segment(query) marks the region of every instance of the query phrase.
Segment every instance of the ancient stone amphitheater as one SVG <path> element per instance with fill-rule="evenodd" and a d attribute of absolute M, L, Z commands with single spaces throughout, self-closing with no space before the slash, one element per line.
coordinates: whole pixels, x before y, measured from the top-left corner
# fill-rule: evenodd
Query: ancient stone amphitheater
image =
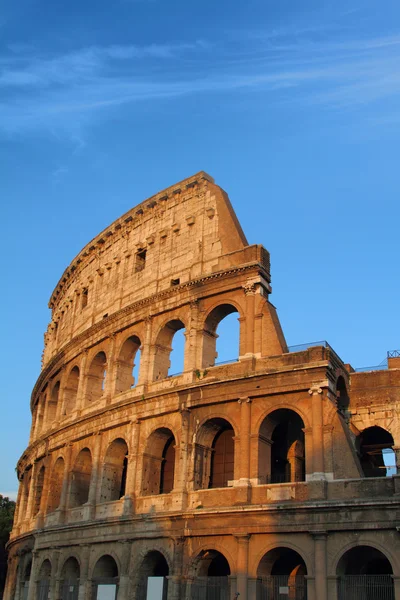
<path fill-rule="evenodd" d="M 140 203 L 87 244 L 64 272 L 50 299 L 52 318 L 46 333 L 42 370 L 31 397 L 32 427 L 29 445 L 18 464 L 19 492 L 15 521 L 9 544 L 9 567 L 5 600 L 163 600 L 233 600 L 283 600 L 400 600 L 400 478 L 394 466 L 400 440 L 400 357 L 394 351 L 383 368 L 357 373 L 324 342 L 288 349 L 274 306 L 270 302 L 270 255 L 262 246 L 248 244 L 225 192 L 203 171 Z M 237 349 L 232 346 L 233 362 L 218 365 L 219 324 L 235 312 L 241 329 Z M 184 331 L 184 361 L 179 374 L 169 374 L 173 341 Z"/>

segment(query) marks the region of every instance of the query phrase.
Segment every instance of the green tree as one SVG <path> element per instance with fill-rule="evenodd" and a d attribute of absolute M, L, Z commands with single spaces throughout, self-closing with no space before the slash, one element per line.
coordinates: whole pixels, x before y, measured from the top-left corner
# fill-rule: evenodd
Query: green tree
<path fill-rule="evenodd" d="M 9 538 L 9 534 L 12 528 L 15 506 L 15 502 L 6 497 L 3 497 L 0 493 L 0 598 L 2 597 L 4 588 L 7 569 L 7 553 L 5 547 Z"/>

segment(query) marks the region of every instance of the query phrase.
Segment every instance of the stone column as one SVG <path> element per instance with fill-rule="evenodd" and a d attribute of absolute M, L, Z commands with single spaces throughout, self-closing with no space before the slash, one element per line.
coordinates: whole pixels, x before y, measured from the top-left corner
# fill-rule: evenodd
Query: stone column
<path fill-rule="evenodd" d="M 90 550 L 90 545 L 84 545 L 80 546 L 80 550 L 81 548 L 80 557 L 80 570 L 79 585 L 78 600 L 91 600 L 91 591 L 92 581 L 88 578 L 89 572 Z"/>
<path fill-rule="evenodd" d="M 178 600 L 182 597 L 183 577 L 182 578 L 183 570 L 183 560 L 185 537 L 176 537 L 174 540 L 174 551 L 172 573 L 168 578 L 168 600 Z"/>
<path fill-rule="evenodd" d="M 400 600 L 400 576 L 391 576 L 393 577 L 394 591 L 394 600 Z"/>
<path fill-rule="evenodd" d="M 137 493 L 136 484 L 137 467 L 140 432 L 140 419 L 136 419 L 131 422 L 131 431 L 129 447 L 128 464 L 125 492 L 125 496 L 129 496 L 133 503 Z"/>
<path fill-rule="evenodd" d="M 67 507 L 68 500 L 70 477 L 71 463 L 72 447 L 72 443 L 66 447 L 64 463 L 64 474 L 61 493 L 59 506 L 57 510 L 65 511 Z"/>
<path fill-rule="evenodd" d="M 51 547 L 51 575 L 49 589 L 49 598 L 53 600 L 58 600 L 60 597 L 60 582 L 58 570 L 60 554 L 60 550 Z"/>
<path fill-rule="evenodd" d="M 86 349 L 83 353 L 81 363 L 79 369 L 79 377 L 77 393 L 76 402 L 76 408 L 79 412 L 84 408 L 85 404 L 85 397 L 87 377 L 87 364 L 88 352 Z"/>
<path fill-rule="evenodd" d="M 400 475 L 400 446 L 393 445 L 393 450 L 395 454 L 396 473 L 396 475 Z"/>
<path fill-rule="evenodd" d="M 141 359 L 139 374 L 139 380 L 137 383 L 138 385 L 145 384 L 153 380 L 153 372 L 152 374 L 153 363 L 152 359 L 153 355 L 151 344 L 152 332 L 152 317 L 148 316 L 145 320 L 145 329 L 144 340 L 142 344 Z"/>
<path fill-rule="evenodd" d="M 129 596 L 129 588 L 130 578 L 129 578 L 131 550 L 131 542 L 128 540 L 120 540 L 118 544 L 121 549 L 121 570 L 119 576 L 119 581 L 118 600 L 128 600 Z"/>
<path fill-rule="evenodd" d="M 97 433 L 95 437 L 93 453 L 91 478 L 88 497 L 88 504 L 92 506 L 91 513 L 91 518 L 94 518 L 97 499 L 98 484 L 100 473 L 100 455 L 102 438 L 101 433 Z"/>
<path fill-rule="evenodd" d="M 109 345 L 107 351 L 106 378 L 105 377 L 103 397 L 106 401 L 107 404 L 111 402 L 112 397 L 115 392 L 116 374 L 116 365 L 115 354 L 116 338 L 115 334 L 111 334 L 109 338 Z"/>
<path fill-rule="evenodd" d="M 246 534 L 238 534 L 235 535 L 237 542 L 237 569 L 236 588 L 240 595 L 240 600 L 247 600 L 247 591 L 248 571 L 248 567 L 249 545 L 250 535 Z"/>
<path fill-rule="evenodd" d="M 28 499 L 26 511 L 26 519 L 28 520 L 32 518 L 33 504 L 35 496 L 37 480 L 38 470 L 38 463 L 34 461 L 32 469 L 32 476 L 30 482 L 29 496 Z"/>
<path fill-rule="evenodd" d="M 240 481 L 248 485 L 250 476 L 250 447 L 251 425 L 251 399 L 247 397 L 243 397 L 238 400 L 240 407 L 240 460 L 238 472 Z"/>
<path fill-rule="evenodd" d="M 39 567 L 39 558 L 38 554 L 39 554 L 37 550 L 32 550 L 32 561 L 28 592 L 27 600 L 33 600 L 36 596 L 36 590 L 37 582 Z"/>
<path fill-rule="evenodd" d="M 312 440 L 313 444 L 312 461 L 312 479 L 321 480 L 325 479 L 324 461 L 323 426 L 323 390 L 317 385 L 311 387 L 308 392 L 311 397 L 312 423 Z"/>
<path fill-rule="evenodd" d="M 199 310 L 199 301 L 197 299 L 190 301 L 190 314 L 189 323 L 187 324 L 187 328 L 185 350 L 185 358 L 184 371 L 200 369 L 202 368 L 200 352 L 202 348 L 199 342 L 198 322 Z"/>
<path fill-rule="evenodd" d="M 179 473 L 176 473 L 176 480 L 175 489 L 185 494 L 187 493 L 188 468 L 189 452 L 189 438 L 190 416 L 190 411 L 183 407 L 180 412 L 181 416 L 181 438 L 179 452 Z"/>
<path fill-rule="evenodd" d="M 323 531 L 310 532 L 314 539 L 314 561 L 315 583 L 315 598 L 318 600 L 328 600 L 327 591 L 327 566 L 326 561 L 327 533 Z"/>

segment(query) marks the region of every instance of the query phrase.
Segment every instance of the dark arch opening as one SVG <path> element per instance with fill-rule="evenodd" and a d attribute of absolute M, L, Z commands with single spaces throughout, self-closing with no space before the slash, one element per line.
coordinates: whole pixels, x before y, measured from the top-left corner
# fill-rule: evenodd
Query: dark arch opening
<path fill-rule="evenodd" d="M 51 576 L 51 572 L 52 570 L 50 561 L 47 559 L 43 561 L 43 562 L 40 568 L 37 583 L 37 599 L 45 599 L 49 597 L 50 584 Z"/>
<path fill-rule="evenodd" d="M 195 448 L 194 481 L 194 489 L 201 489 L 227 487 L 234 478 L 234 431 L 232 425 L 226 420 L 222 418 L 212 418 L 202 425 L 198 433 Z"/>
<path fill-rule="evenodd" d="M 65 562 L 61 571 L 61 600 L 78 600 L 79 589 L 80 567 L 77 559 L 73 557 L 69 557 Z"/>
<path fill-rule="evenodd" d="M 124 496 L 128 463 L 128 448 L 126 442 L 122 438 L 118 438 L 109 445 L 104 460 L 101 488 L 100 497 L 100 502 L 106 502 L 118 500 Z"/>
<path fill-rule="evenodd" d="M 169 574 L 169 566 L 163 554 L 159 551 L 153 550 L 148 553 L 143 560 L 140 566 L 139 573 L 138 587 L 137 591 L 136 598 L 144 599 L 151 596 L 152 589 L 157 589 L 157 591 L 162 593 L 163 600 L 167 600 L 167 582 L 166 578 Z"/>
<path fill-rule="evenodd" d="M 59 399 L 60 385 L 60 381 L 57 381 L 52 388 L 50 396 L 48 400 L 47 410 L 46 421 L 47 426 L 51 426 L 54 421 L 56 420 L 57 410 Z"/>
<path fill-rule="evenodd" d="M 71 472 L 71 481 L 69 499 L 69 506 L 72 508 L 80 506 L 84 504 L 88 501 L 91 476 L 92 466 L 92 459 L 90 450 L 88 448 L 84 448 L 78 454 Z"/>
<path fill-rule="evenodd" d="M 69 415 L 74 411 L 76 407 L 77 396 L 79 383 L 80 372 L 78 367 L 74 366 L 70 372 L 67 381 L 66 385 L 64 389 L 64 400 L 63 415 Z"/>
<path fill-rule="evenodd" d="M 269 414 L 264 420 L 260 428 L 259 437 L 258 453 L 259 467 L 259 479 L 261 483 L 281 483 L 305 481 L 305 453 L 304 424 L 302 419 L 296 412 L 289 409 L 279 409 Z"/>
<path fill-rule="evenodd" d="M 358 444 L 360 461 L 363 471 L 365 477 L 384 477 L 395 473 L 395 455 L 393 449 L 394 441 L 392 435 L 384 429 L 378 426 L 372 426 L 364 430 L 360 435 L 358 439 Z M 388 470 L 387 465 L 393 466 Z"/>
<path fill-rule="evenodd" d="M 384 554 L 375 548 L 368 546 L 358 546 L 346 551 L 339 561 L 337 566 L 338 584 L 338 600 L 345 600 L 355 598 L 365 600 L 376 600 L 379 598 L 386 600 L 394 600 L 393 571 L 390 562 Z"/>
<path fill-rule="evenodd" d="M 212 310 L 205 321 L 203 335 L 203 346 L 202 367 L 205 368 L 215 365 L 216 361 L 219 363 L 228 362 L 238 359 L 239 355 L 240 333 L 239 321 L 234 313 L 238 313 L 237 308 L 230 304 L 221 304 Z"/>
<path fill-rule="evenodd" d="M 348 411 L 349 405 L 349 398 L 344 378 L 341 376 L 339 376 L 336 384 L 337 400 L 337 407 L 340 412 L 345 413 Z"/>
<path fill-rule="evenodd" d="M 41 503 L 43 492 L 45 473 L 45 468 L 46 467 L 42 466 L 39 471 L 35 484 L 35 492 L 33 510 L 33 516 L 36 516 L 39 512 L 41 507 Z"/>
<path fill-rule="evenodd" d="M 142 492 L 143 495 L 150 495 L 170 493 L 174 489 L 175 466 L 175 439 L 173 433 L 168 428 L 160 428 L 153 432 L 148 439 L 143 459 Z"/>
<path fill-rule="evenodd" d="M 231 573 L 228 561 L 223 554 L 213 549 L 209 549 L 201 552 L 197 559 L 196 577 L 192 584 L 188 597 L 195 598 L 204 598 L 204 600 L 230 600 L 230 584 L 229 577 Z"/>
<path fill-rule="evenodd" d="M 306 566 L 302 557 L 295 551 L 286 547 L 278 547 L 266 553 L 261 560 L 257 569 L 257 600 L 265 598 L 280 598 L 279 590 L 284 588 L 286 597 L 295 600 L 307 600 L 307 588 L 305 578 L 307 574 Z"/>

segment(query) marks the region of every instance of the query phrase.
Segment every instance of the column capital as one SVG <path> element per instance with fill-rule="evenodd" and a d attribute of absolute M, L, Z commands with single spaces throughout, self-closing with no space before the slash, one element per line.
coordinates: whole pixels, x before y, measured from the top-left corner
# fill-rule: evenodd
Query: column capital
<path fill-rule="evenodd" d="M 316 384 L 317 385 L 312 385 L 308 391 L 308 392 L 310 396 L 315 395 L 320 395 L 323 393 L 323 389 L 320 386 Z"/>
<path fill-rule="evenodd" d="M 326 530 L 310 530 L 309 533 L 315 540 L 326 540 L 328 533 Z"/>
<path fill-rule="evenodd" d="M 234 536 L 236 539 L 238 543 L 246 544 L 249 543 L 251 536 L 251 534 L 245 533 L 236 533 L 238 534 L 234 534 Z"/>

